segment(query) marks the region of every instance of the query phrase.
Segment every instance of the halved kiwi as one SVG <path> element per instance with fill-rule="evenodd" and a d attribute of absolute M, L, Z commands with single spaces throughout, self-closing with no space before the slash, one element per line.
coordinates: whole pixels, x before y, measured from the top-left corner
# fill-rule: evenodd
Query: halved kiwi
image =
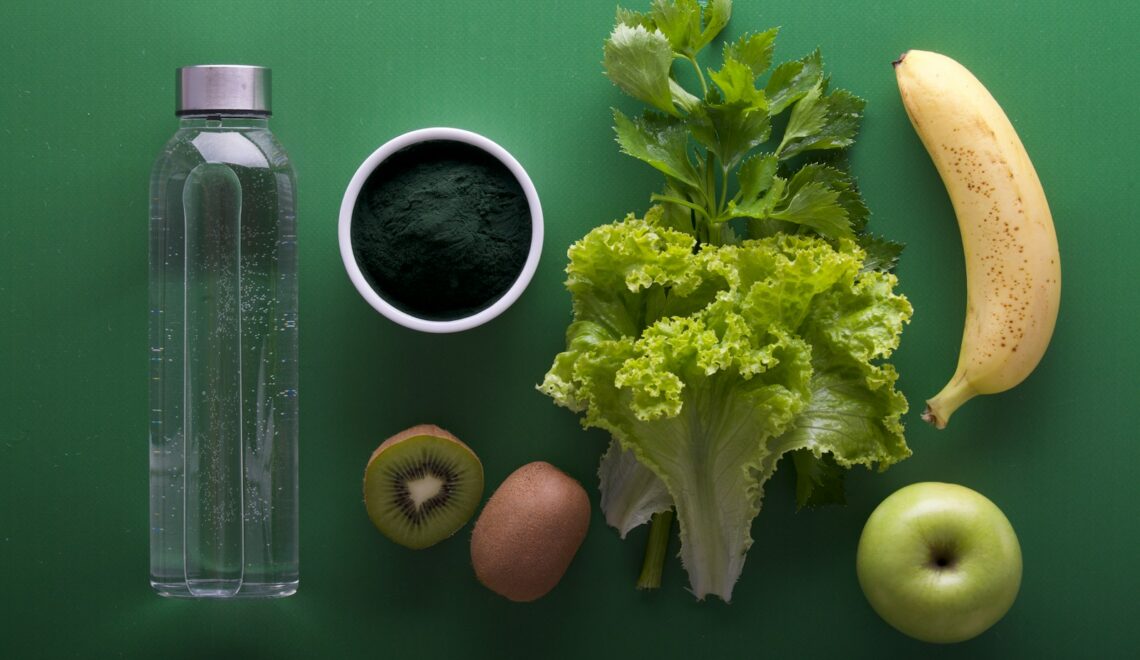
<path fill-rule="evenodd" d="M 373 453 L 365 469 L 364 496 L 367 512 L 374 525 L 392 541 L 413 549 L 426 548 L 454 534 L 472 517 L 481 499 L 484 486 L 483 465 L 471 449 L 452 434 L 434 425 L 424 424 L 409 428 L 387 439 Z"/>

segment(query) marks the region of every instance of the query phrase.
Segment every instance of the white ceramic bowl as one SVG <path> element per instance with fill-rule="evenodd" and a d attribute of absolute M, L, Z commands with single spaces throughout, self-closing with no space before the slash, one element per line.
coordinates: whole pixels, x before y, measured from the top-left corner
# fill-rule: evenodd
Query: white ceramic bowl
<path fill-rule="evenodd" d="M 392 321 L 409 328 L 426 332 L 441 333 L 456 332 L 476 327 L 498 316 L 518 299 L 531 280 L 538 264 L 543 241 L 543 217 L 540 202 L 535 188 L 527 173 L 514 157 L 498 144 L 479 134 L 456 128 L 436 127 L 412 131 L 392 139 L 373 152 L 359 167 L 347 187 L 340 207 L 338 232 L 341 256 L 350 279 L 362 297 L 374 308 Z M 360 192 L 366 181 L 381 163 L 395 153 L 415 144 L 429 141 L 454 141 L 474 146 L 493 156 L 505 165 L 518 181 L 526 196 L 531 218 L 531 239 L 527 257 L 513 284 L 489 306 L 469 316 L 451 320 L 435 320 L 420 318 L 399 309 L 384 299 L 369 283 L 357 263 L 351 241 L 351 228 L 354 209 Z"/>

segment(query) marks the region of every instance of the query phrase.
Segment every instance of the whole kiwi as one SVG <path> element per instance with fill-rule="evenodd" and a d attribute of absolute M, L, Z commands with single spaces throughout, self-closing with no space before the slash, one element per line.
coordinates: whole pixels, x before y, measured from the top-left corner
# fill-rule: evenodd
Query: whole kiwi
<path fill-rule="evenodd" d="M 471 557 L 477 579 L 488 588 L 512 601 L 526 602 L 538 599 L 555 587 L 565 573 L 582 542 L 589 527 L 590 505 L 586 492 L 578 482 L 549 463 L 533 462 L 521 467 L 506 478 L 489 499 L 475 524 L 471 541 Z"/>

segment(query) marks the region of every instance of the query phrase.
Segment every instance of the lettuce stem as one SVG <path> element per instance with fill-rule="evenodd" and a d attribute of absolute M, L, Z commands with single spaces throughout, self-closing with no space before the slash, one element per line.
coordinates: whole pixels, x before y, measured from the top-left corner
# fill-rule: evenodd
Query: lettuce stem
<path fill-rule="evenodd" d="M 641 573 L 637 582 L 637 589 L 655 589 L 660 587 L 664 562 L 667 554 L 670 535 L 674 514 L 672 508 L 665 511 L 653 514 Z"/>

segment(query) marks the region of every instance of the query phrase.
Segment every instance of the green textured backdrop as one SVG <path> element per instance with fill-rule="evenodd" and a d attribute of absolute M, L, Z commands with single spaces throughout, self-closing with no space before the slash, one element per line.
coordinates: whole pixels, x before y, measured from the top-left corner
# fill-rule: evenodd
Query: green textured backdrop
<path fill-rule="evenodd" d="M 1136 202 L 1137 4 L 1129 2 L 739 2 L 728 35 L 780 25 L 779 61 L 822 47 L 833 82 L 868 99 L 866 121 L 851 158 L 879 231 L 909 244 L 898 273 L 916 311 L 895 359 L 913 411 L 906 418 L 913 457 L 881 476 L 857 469 L 849 478 L 848 506 L 795 513 L 790 470 L 778 472 L 752 533 L 756 539 L 732 604 L 692 601 L 678 560 L 670 560 L 659 593 L 633 590 L 645 528 L 623 543 L 598 515 L 594 470 L 605 440 L 535 391 L 569 321 L 569 300 L 561 285 L 566 247 L 595 225 L 644 208 L 659 179 L 648 167 L 619 154 L 610 133 L 610 105 L 633 108 L 601 75 L 601 48 L 616 2 L 60 2 L 9 0 L 0 5 L 0 590 L 0 657 L 616 657 L 1128 657 L 1140 647 L 1136 618 L 1140 586 L 1136 411 L 1140 309 Z M 301 270 L 301 589 L 293 598 L 261 602 L 193 602 L 160 599 L 147 585 L 146 297 L 147 183 L 151 161 L 177 124 L 172 112 L 174 67 L 209 62 L 259 63 L 274 68 L 274 129 L 293 157 L 299 177 Z M 541 195 L 548 225 L 543 259 L 530 289 L 508 313 L 482 328 L 456 336 L 425 336 L 393 326 L 361 301 L 342 270 L 335 235 L 339 197 L 358 163 L 382 142 L 404 130 L 448 124 L 483 133 L 510 149 L 529 171 Z M 1015 391 L 970 403 L 943 433 L 924 426 L 916 413 L 953 370 L 965 303 L 961 248 L 949 201 L 897 98 L 890 61 L 911 46 L 949 53 L 971 68 L 1005 106 L 1035 161 L 1057 220 L 1065 282 L 1056 338 L 1038 370 Z M 391 545 L 370 526 L 360 501 L 360 477 L 369 452 L 386 435 L 418 421 L 438 422 L 467 440 L 482 455 L 490 489 L 524 461 L 548 459 L 587 484 L 596 509 L 590 533 L 561 585 L 545 599 L 529 605 L 509 604 L 475 583 L 463 533 L 433 549 L 414 553 Z M 1021 539 L 1026 565 L 1021 595 L 1006 619 L 978 639 L 952 647 L 923 646 L 891 630 L 868 608 L 856 582 L 853 563 L 858 533 L 871 508 L 897 487 L 924 479 L 958 482 L 982 491 L 1006 511 Z"/>

